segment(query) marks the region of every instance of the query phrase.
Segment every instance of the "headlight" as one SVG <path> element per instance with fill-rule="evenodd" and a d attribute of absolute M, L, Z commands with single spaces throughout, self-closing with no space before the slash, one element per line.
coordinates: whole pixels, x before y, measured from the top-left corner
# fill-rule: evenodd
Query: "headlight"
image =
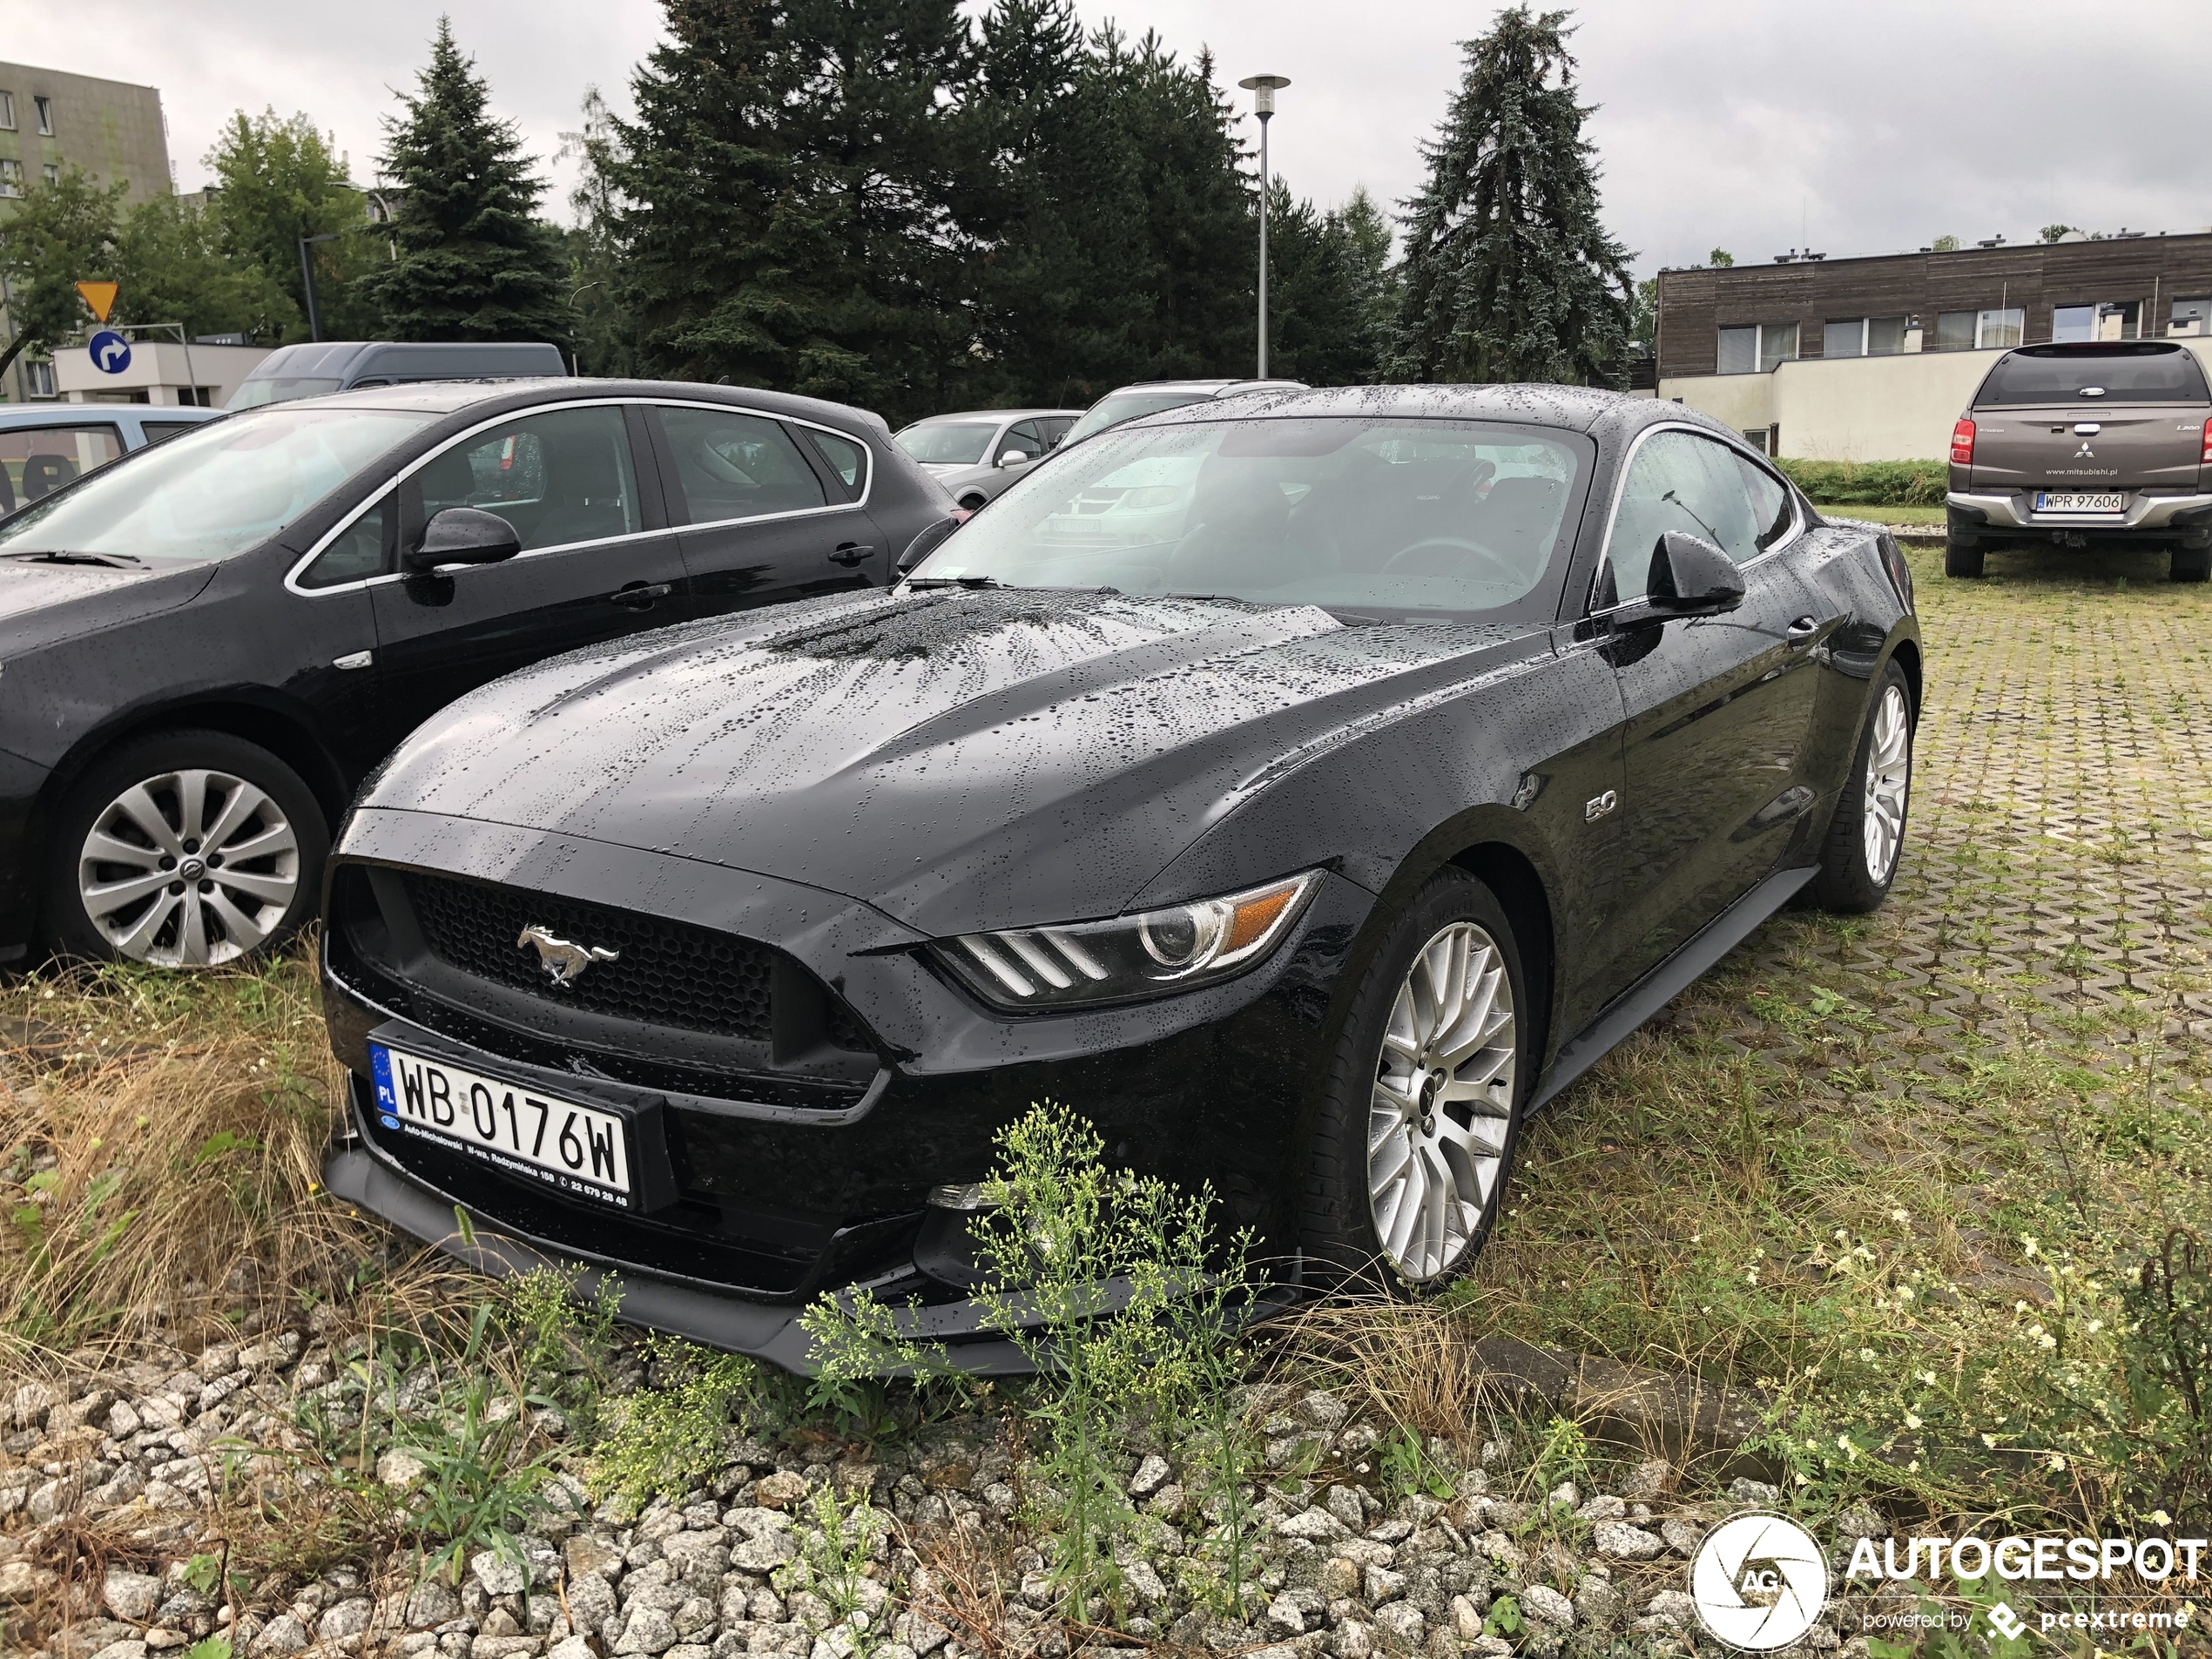
<path fill-rule="evenodd" d="M 1260 962 L 1286 935 L 1320 884 L 1318 869 L 1231 895 L 1109 920 L 958 936 L 935 947 L 940 957 L 976 995 L 1003 1008 L 1037 1009 L 1126 999 L 1227 980 Z"/>

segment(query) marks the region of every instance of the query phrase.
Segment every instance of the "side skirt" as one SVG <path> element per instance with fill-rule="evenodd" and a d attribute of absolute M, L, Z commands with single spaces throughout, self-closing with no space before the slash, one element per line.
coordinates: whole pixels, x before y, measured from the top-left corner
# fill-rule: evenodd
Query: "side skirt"
<path fill-rule="evenodd" d="M 1817 865 L 1775 872 L 1733 903 L 1609 1005 L 1596 1019 L 1561 1047 L 1530 1102 L 1530 1111 L 1548 1103 L 1714 966 L 1817 874 Z"/>

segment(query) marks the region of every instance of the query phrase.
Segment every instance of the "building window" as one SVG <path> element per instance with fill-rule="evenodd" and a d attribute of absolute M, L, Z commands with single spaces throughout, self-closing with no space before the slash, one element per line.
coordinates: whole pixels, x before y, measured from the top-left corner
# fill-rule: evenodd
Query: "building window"
<path fill-rule="evenodd" d="M 0 91 L 0 130 L 13 131 L 17 128 L 14 98 L 11 91 Z"/>
<path fill-rule="evenodd" d="M 0 158 L 0 199 L 19 199 L 23 194 L 24 174 L 21 161 L 10 158 Z"/>
<path fill-rule="evenodd" d="M 1975 346 L 1981 349 L 2001 349 L 2017 347 L 2021 343 L 2024 314 L 2021 308 L 1988 308 L 1977 313 Z"/>
<path fill-rule="evenodd" d="M 2084 304 L 2054 307 L 2052 341 L 2060 343 L 2089 341 L 2095 338 L 2095 305 Z"/>
<path fill-rule="evenodd" d="M 43 175 L 44 183 L 51 187 L 58 184 L 59 169 L 57 165 L 53 163 L 44 164 Z"/>
<path fill-rule="evenodd" d="M 1866 319 L 1858 318 L 1842 320 L 1829 320 L 1824 326 L 1823 358 L 1856 358 L 1865 354 Z"/>
<path fill-rule="evenodd" d="M 1867 320 L 1867 355 L 1898 354 L 1904 350 L 1907 319 L 1903 315 L 1871 318 Z"/>
<path fill-rule="evenodd" d="M 1972 349 L 1975 342 L 1977 314 L 1971 311 L 1941 312 L 1938 317 L 1934 349 L 1939 351 Z"/>
<path fill-rule="evenodd" d="M 49 360 L 30 360 L 24 362 L 24 376 L 29 397 L 51 399 L 58 396 L 52 362 Z"/>
<path fill-rule="evenodd" d="M 35 95 L 33 99 L 37 133 L 44 136 L 53 136 L 51 100 L 45 96 Z"/>
<path fill-rule="evenodd" d="M 2173 301 L 2168 329 L 2170 335 L 2203 335 L 2212 333 L 2212 295 L 2177 299 Z"/>
<path fill-rule="evenodd" d="M 1728 327 L 1719 329 L 1716 370 L 1719 374 L 1770 371 L 1782 362 L 1798 356 L 1798 325 L 1792 323 Z"/>

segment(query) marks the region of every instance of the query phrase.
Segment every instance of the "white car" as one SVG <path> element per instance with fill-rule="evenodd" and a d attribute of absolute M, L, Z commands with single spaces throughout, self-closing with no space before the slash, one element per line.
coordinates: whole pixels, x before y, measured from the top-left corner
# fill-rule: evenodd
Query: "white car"
<path fill-rule="evenodd" d="M 1082 412 L 1070 409 L 1008 409 L 946 414 L 913 423 L 897 433 L 894 441 L 948 489 L 959 507 L 971 513 L 995 497 L 1024 469 L 1055 448 Z"/>

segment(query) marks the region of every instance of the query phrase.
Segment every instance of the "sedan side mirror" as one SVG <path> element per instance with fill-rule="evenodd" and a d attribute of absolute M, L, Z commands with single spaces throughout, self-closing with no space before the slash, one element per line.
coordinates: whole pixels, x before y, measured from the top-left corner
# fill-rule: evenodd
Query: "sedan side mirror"
<path fill-rule="evenodd" d="M 1614 613 L 1615 624 L 1623 626 L 1677 618 L 1722 614 L 1739 608 L 1747 592 L 1740 570 L 1728 554 L 1705 539 L 1684 533 L 1671 532 L 1662 535 L 1654 547 L 1649 595 Z"/>
<path fill-rule="evenodd" d="M 519 536 L 509 521 L 496 514 L 469 507 L 448 507 L 433 515 L 428 520 L 421 545 L 404 553 L 402 563 L 410 572 L 427 573 L 442 566 L 489 564 L 513 557 L 523 550 Z"/>
<path fill-rule="evenodd" d="M 1020 450 L 1008 450 L 1001 455 L 997 465 L 1001 468 L 1007 468 L 1026 464 L 1030 458 L 1027 453 Z"/>

